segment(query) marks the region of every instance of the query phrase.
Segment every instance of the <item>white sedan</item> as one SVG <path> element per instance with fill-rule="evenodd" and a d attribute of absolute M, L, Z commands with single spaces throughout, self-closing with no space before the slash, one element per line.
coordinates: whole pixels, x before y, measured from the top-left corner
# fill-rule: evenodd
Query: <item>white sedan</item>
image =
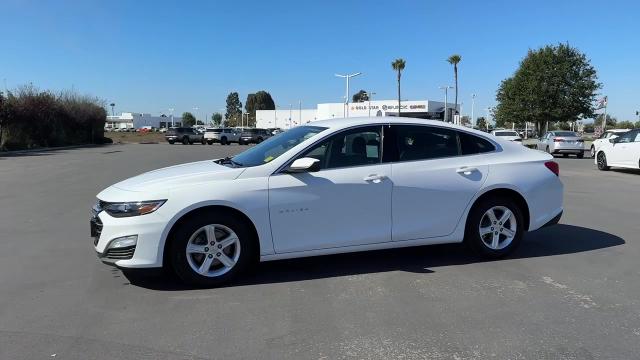
<path fill-rule="evenodd" d="M 494 130 L 490 133 L 493 135 L 501 138 L 505 140 L 518 142 L 522 144 L 522 139 L 518 133 L 514 130 Z"/>
<path fill-rule="evenodd" d="M 232 280 L 257 261 L 262 261 L 389 248 L 464 242 L 478 254 L 492 258 L 504 257 L 518 246 L 525 232 L 558 222 L 562 214 L 563 186 L 558 177 L 559 168 L 550 155 L 464 127 L 420 119 L 375 117 L 324 120 L 290 129 L 231 158 L 195 162 L 152 171 L 120 182 L 99 193 L 91 221 L 95 250 L 102 261 L 122 268 L 170 267 L 184 282 L 202 286 L 217 286 Z"/>
<path fill-rule="evenodd" d="M 593 140 L 592 144 L 590 148 L 590 154 L 592 158 L 595 158 L 595 155 L 602 145 L 609 142 L 609 139 L 615 138 L 624 133 L 630 131 L 630 129 L 611 129 L 605 131 L 598 139 Z"/>
<path fill-rule="evenodd" d="M 607 171 L 612 167 L 618 167 L 636 169 L 640 169 L 640 129 L 636 129 L 625 133 L 615 138 L 610 138 L 609 141 L 601 145 L 595 157 L 595 162 L 599 170 Z"/>

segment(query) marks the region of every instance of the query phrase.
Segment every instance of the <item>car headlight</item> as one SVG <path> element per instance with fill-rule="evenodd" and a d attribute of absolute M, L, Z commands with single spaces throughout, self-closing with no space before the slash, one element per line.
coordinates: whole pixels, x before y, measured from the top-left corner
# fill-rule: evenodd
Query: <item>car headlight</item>
<path fill-rule="evenodd" d="M 151 213 L 155 211 L 163 205 L 167 200 L 155 200 L 153 201 L 127 202 L 117 203 L 103 203 L 102 209 L 110 215 L 117 218 L 128 217 L 143 215 Z"/>

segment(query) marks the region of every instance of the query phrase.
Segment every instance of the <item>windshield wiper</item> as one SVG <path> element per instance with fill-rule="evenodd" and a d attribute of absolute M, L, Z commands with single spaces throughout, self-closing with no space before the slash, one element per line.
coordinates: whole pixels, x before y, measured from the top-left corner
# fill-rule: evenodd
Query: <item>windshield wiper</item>
<path fill-rule="evenodd" d="M 226 164 L 230 164 L 237 167 L 241 167 L 243 166 L 242 164 L 235 161 L 230 157 L 227 157 L 217 160 L 217 163 L 222 165 Z"/>

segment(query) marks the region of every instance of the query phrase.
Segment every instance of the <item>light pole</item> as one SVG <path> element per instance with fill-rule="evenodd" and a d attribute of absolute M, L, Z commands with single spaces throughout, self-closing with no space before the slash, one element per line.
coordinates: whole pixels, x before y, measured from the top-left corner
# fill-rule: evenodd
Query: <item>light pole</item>
<path fill-rule="evenodd" d="M 292 114 L 292 104 L 290 104 L 290 108 L 289 121 L 289 129 L 291 128 Z"/>
<path fill-rule="evenodd" d="M 343 75 L 339 74 L 335 74 L 336 77 L 345 78 L 346 78 L 346 88 L 345 103 L 346 113 L 344 116 L 348 118 L 349 116 L 349 110 L 348 105 L 349 101 L 349 88 L 350 78 L 363 74 L 360 72 L 356 72 L 358 73 Z"/>
<path fill-rule="evenodd" d="M 444 117 L 444 122 L 449 122 L 447 121 L 448 109 L 448 89 L 453 89 L 453 87 L 451 86 L 442 86 L 438 88 L 444 90 L 445 94 L 445 98 Z"/>
<path fill-rule="evenodd" d="M 198 124 L 197 115 L 199 108 L 196 106 L 191 109 L 194 110 L 194 117 L 196 118 L 195 125 L 197 126 Z"/>
<path fill-rule="evenodd" d="M 463 104 L 462 100 L 460 103 L 460 110 L 458 114 L 458 120 L 457 125 L 462 125 Z"/>
<path fill-rule="evenodd" d="M 174 108 L 170 108 L 168 109 L 170 112 L 171 122 L 171 126 L 174 127 L 174 119 L 173 114 Z"/>
<path fill-rule="evenodd" d="M 489 129 L 489 120 L 490 112 L 494 109 L 491 107 L 487 107 L 486 109 L 485 107 L 486 115 L 486 122 L 485 120 L 486 127 L 487 133 Z"/>
<path fill-rule="evenodd" d="M 115 103 L 111 103 L 110 106 L 112 109 L 112 116 L 115 116 L 114 111 Z"/>
<path fill-rule="evenodd" d="M 298 124 L 302 125 L 302 113 L 301 100 L 299 100 L 299 122 Z"/>
<path fill-rule="evenodd" d="M 477 125 L 477 123 L 475 123 L 474 115 L 474 111 L 475 101 L 476 94 L 472 94 L 472 100 L 471 117 L 471 123 Z"/>

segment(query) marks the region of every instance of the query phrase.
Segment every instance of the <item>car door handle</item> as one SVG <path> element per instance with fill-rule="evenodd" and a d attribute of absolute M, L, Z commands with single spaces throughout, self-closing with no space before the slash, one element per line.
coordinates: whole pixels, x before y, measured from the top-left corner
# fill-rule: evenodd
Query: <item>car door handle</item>
<path fill-rule="evenodd" d="M 460 174 L 469 175 L 473 172 L 475 172 L 479 170 L 475 167 L 470 167 L 464 166 L 457 169 L 456 172 Z"/>
<path fill-rule="evenodd" d="M 385 179 L 387 177 L 384 175 L 372 174 L 363 178 L 364 181 L 378 183 Z"/>

